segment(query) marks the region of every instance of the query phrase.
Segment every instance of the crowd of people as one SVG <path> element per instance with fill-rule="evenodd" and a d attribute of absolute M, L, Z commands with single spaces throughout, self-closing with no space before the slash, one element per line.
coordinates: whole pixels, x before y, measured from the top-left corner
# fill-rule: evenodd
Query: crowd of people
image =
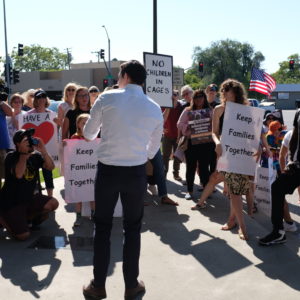
<path fill-rule="evenodd" d="M 87 296 L 95 295 L 106 296 L 105 283 L 109 258 L 109 241 L 113 211 L 120 193 L 123 209 L 125 237 L 124 252 L 124 277 L 128 299 L 146 288 L 142 282 L 137 281 L 140 244 L 140 230 L 144 204 L 142 200 L 147 186 L 152 195 L 158 195 L 164 205 L 180 205 L 169 197 L 167 189 L 167 176 L 171 159 L 173 179 L 186 186 L 185 200 L 195 200 L 192 210 L 207 209 L 207 199 L 215 190 L 217 184 L 224 182 L 224 194 L 230 200 L 230 210 L 227 222 L 221 229 L 230 230 L 238 226 L 238 236 L 243 240 L 249 240 L 244 220 L 242 195 L 246 195 L 248 214 L 252 216 L 257 210 L 254 200 L 255 179 L 251 176 L 216 170 L 217 162 L 222 155 L 222 129 L 224 125 L 224 115 L 227 103 L 231 102 L 248 106 L 247 94 L 242 83 L 233 79 L 227 79 L 218 87 L 213 83 L 202 89 L 194 90 L 188 85 L 172 92 L 172 108 L 162 109 L 144 94 L 142 87 L 146 77 L 144 66 L 135 61 L 130 61 L 121 66 L 118 85 L 111 90 L 101 93 L 96 86 L 84 87 L 72 82 L 65 86 L 61 103 L 58 107 L 57 116 L 54 120 L 57 126 L 60 151 L 63 152 L 63 139 L 80 139 L 91 140 L 101 136 L 98 152 L 98 163 L 95 184 L 95 202 L 91 202 L 92 219 L 95 223 L 95 236 L 94 279 L 82 292 Z M 50 103 L 46 92 L 41 89 L 31 89 L 22 94 L 13 94 L 8 101 L 2 92 L 0 102 L 0 186 L 4 178 L 4 185 L 1 190 L 0 211 L 0 224 L 14 237 L 22 241 L 29 237 L 32 226 L 38 225 L 48 217 L 49 213 L 58 207 L 58 201 L 53 196 L 54 186 L 52 172 L 54 165 L 41 138 L 34 138 L 34 132 L 30 129 L 19 129 L 18 114 L 36 114 L 48 112 Z M 258 160 L 263 167 L 268 167 L 268 156 L 273 158 L 273 166 L 278 176 L 272 186 L 272 221 L 274 229 L 270 234 L 258 241 L 263 245 L 269 245 L 286 242 L 285 231 L 296 231 L 297 227 L 290 215 L 285 195 L 293 192 L 300 184 L 300 110 L 295 115 L 292 131 L 286 132 L 281 112 L 268 113 L 264 118 L 260 144 L 256 154 Z M 193 135 L 190 119 L 190 114 L 197 114 L 197 118 L 205 118 L 210 129 L 202 140 L 197 142 Z M 82 204 L 77 202 L 74 226 L 80 226 Z M 41 193 L 39 174 L 40 167 L 44 176 L 47 196 Z M 199 178 L 198 185 L 201 192 L 200 200 L 195 198 L 194 189 L 196 174 Z M 180 165 L 186 163 L 185 178 L 180 177 Z"/>

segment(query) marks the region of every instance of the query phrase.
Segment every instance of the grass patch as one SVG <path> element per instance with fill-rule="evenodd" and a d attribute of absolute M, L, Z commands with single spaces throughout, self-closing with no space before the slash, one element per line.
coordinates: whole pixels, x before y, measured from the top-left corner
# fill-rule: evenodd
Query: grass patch
<path fill-rule="evenodd" d="M 52 173 L 53 175 L 53 179 L 57 178 L 61 176 L 59 170 L 58 166 L 57 168 L 53 169 Z M 40 170 L 40 178 L 41 182 L 44 182 L 44 178 L 42 172 L 42 170 Z"/>

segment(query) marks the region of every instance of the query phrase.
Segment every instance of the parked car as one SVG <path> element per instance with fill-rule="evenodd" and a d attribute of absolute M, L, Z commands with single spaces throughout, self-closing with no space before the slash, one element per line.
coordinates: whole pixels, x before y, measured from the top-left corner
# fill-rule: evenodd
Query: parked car
<path fill-rule="evenodd" d="M 248 99 L 250 106 L 257 107 L 259 106 L 259 101 L 256 99 Z"/>
<path fill-rule="evenodd" d="M 268 112 L 273 112 L 275 109 L 275 102 L 269 102 L 265 101 L 265 102 L 260 103 L 258 107 L 263 109 L 266 110 L 266 114 Z"/>

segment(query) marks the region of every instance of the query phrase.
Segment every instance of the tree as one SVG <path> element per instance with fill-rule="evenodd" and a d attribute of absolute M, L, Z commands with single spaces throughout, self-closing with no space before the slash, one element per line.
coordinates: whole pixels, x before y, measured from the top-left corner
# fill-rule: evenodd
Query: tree
<path fill-rule="evenodd" d="M 31 71 L 43 71 L 62 70 L 67 68 L 68 64 L 68 59 L 72 59 L 72 56 L 68 57 L 67 53 L 61 53 L 56 47 L 50 48 L 45 48 L 39 45 L 33 45 L 29 46 L 24 46 L 24 56 L 17 56 L 17 51 L 13 50 L 11 57 L 13 62 L 14 68 L 20 71 L 30 72 Z"/>
<path fill-rule="evenodd" d="M 203 61 L 204 67 L 204 71 L 198 81 L 198 83 L 202 88 L 211 83 L 215 83 L 218 85 L 224 81 L 225 79 L 232 78 L 239 80 L 247 86 L 249 85 L 251 68 L 254 66 L 259 67 L 264 58 L 263 54 L 260 52 L 255 52 L 253 46 L 247 43 L 240 43 L 240 42 L 227 39 L 228 40 L 223 40 L 212 43 L 210 47 L 203 49 L 199 46 L 194 48 L 193 59 L 193 66 L 187 73 L 185 78 L 187 85 L 191 83 L 195 86 L 195 76 L 199 77 L 198 70 L 198 63 Z"/>
<path fill-rule="evenodd" d="M 300 59 L 299 54 L 294 54 L 289 56 L 287 61 L 280 62 L 279 65 L 280 67 L 278 71 L 272 74 L 272 75 L 276 81 L 277 84 L 285 84 L 296 83 L 300 83 Z M 292 58 L 295 62 L 294 66 L 294 70 L 290 70 L 289 67 L 289 60 L 291 60 Z"/>

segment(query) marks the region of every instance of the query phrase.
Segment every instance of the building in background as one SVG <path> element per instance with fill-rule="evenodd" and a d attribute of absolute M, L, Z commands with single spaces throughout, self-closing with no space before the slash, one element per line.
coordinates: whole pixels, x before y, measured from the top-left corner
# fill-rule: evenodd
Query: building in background
<path fill-rule="evenodd" d="M 277 109 L 294 109 L 298 107 L 300 107 L 300 84 L 277 84 L 276 88 L 272 93 L 271 97 L 271 101 L 275 101 L 276 110 Z"/>

